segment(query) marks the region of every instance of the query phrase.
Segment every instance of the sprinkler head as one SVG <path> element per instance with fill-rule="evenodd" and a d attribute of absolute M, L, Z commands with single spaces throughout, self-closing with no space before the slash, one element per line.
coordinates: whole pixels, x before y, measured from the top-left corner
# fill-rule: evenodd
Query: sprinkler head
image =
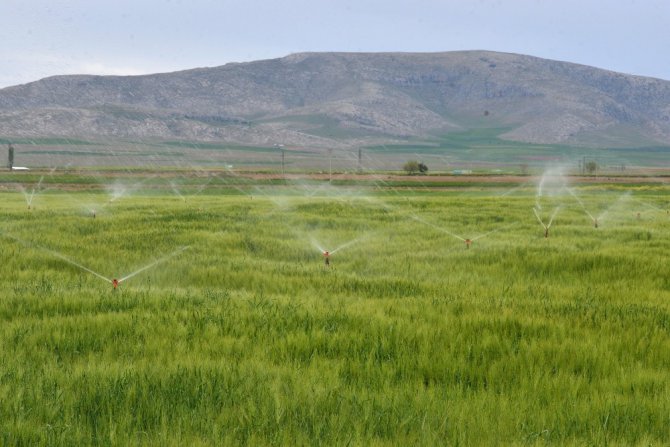
<path fill-rule="evenodd" d="M 112 282 L 113 290 L 116 290 L 118 286 L 119 282 L 117 279 L 113 279 Z"/>
<path fill-rule="evenodd" d="M 471 243 L 472 245 L 472 241 L 469 239 L 467 239 L 464 241 L 466 245 L 466 249 L 467 247 L 469 250 Z"/>
<path fill-rule="evenodd" d="M 549 233 L 549 229 L 547 227 L 545 230 L 544 237 L 547 238 L 548 238 Z"/>
<path fill-rule="evenodd" d="M 598 221 L 596 218 L 594 221 L 594 227 L 597 228 L 598 228 Z"/>

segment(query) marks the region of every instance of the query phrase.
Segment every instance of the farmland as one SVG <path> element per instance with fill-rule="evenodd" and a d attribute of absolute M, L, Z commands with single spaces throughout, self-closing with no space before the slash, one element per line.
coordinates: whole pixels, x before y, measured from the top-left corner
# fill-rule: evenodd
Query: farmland
<path fill-rule="evenodd" d="M 438 187 L 394 183 L 376 177 L 363 182 L 292 182 L 165 175 L 116 181 L 113 172 L 104 176 L 31 174 L 4 184 L 0 196 L 0 443 L 4 445 L 547 445 L 660 445 L 670 443 L 670 276 L 668 272 L 670 191 L 665 182 L 572 184 L 569 178 L 527 178 L 514 184 Z M 324 265 L 323 250 L 331 251 L 329 268 Z M 127 278 L 114 291 L 110 280 Z"/>

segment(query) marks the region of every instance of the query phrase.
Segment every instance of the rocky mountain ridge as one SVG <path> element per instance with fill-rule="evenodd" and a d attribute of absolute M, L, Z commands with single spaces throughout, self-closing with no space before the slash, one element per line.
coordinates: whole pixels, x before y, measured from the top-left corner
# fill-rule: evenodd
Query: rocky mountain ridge
<path fill-rule="evenodd" d="M 58 76 L 0 90 L 0 137 L 54 137 L 96 139 L 140 139 L 221 142 L 248 145 L 271 145 L 279 142 L 296 146 L 330 147 L 423 139 L 450 132 L 481 128 L 504 128 L 501 138 L 526 142 L 599 146 L 670 145 L 670 81 L 623 74 L 586 66 L 521 55 L 480 51 L 433 53 L 299 53 L 276 59 L 141 76 Z"/>

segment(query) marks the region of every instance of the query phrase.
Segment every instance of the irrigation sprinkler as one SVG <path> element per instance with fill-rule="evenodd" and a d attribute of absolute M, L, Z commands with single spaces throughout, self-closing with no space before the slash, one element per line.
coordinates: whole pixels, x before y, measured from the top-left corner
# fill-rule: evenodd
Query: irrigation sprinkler
<path fill-rule="evenodd" d="M 330 266 L 330 257 L 340 250 L 343 250 L 360 241 L 366 238 L 366 235 L 349 241 L 339 246 L 332 250 L 328 250 L 322 247 L 317 240 L 310 236 L 310 241 L 313 246 L 322 254 L 324 258 L 324 262 L 326 266 Z"/>
<path fill-rule="evenodd" d="M 596 217 L 593 221 L 594 222 L 594 226 L 597 230 L 598 226 L 598 220 Z"/>
<path fill-rule="evenodd" d="M 544 237 L 547 238 L 549 237 L 549 230 L 551 226 L 553 223 L 555 217 L 560 209 L 560 207 L 556 207 L 550 218 L 548 224 L 545 224 L 541 217 L 540 216 L 537 210 L 534 206 L 533 211 L 539 223 L 541 224 L 545 231 L 544 232 Z"/>
<path fill-rule="evenodd" d="M 469 249 L 472 242 L 470 239 L 465 239 L 465 242 L 464 240 L 466 247 L 466 249 Z"/>

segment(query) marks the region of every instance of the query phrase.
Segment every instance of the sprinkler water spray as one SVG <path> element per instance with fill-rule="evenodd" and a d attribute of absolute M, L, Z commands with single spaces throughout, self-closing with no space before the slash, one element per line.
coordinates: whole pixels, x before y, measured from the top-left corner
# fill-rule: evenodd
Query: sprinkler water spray
<path fill-rule="evenodd" d="M 352 240 L 337 247 L 333 250 L 329 252 L 331 255 L 336 253 L 337 252 L 346 248 L 347 248 L 355 243 L 367 238 L 364 236 Z"/>
<path fill-rule="evenodd" d="M 598 228 L 609 214 L 622 200 L 626 199 L 630 196 L 631 192 L 627 191 L 619 197 L 612 203 L 601 213 L 593 220 L 595 228 Z"/>
<path fill-rule="evenodd" d="M 29 248 L 37 249 L 60 259 L 93 275 L 104 281 L 112 284 L 113 290 L 116 290 L 121 283 L 148 269 L 153 267 L 175 256 L 189 248 L 189 246 L 181 247 L 174 251 L 156 260 L 128 275 L 119 279 L 113 278 L 109 278 L 79 263 L 72 260 L 58 252 L 34 244 L 23 240 L 17 237 L 4 232 L 0 232 L 3 235 Z"/>
<path fill-rule="evenodd" d="M 581 207 L 586 214 L 591 218 L 591 220 L 596 222 L 595 226 L 597 229 L 597 218 L 592 215 L 588 210 L 581 199 L 577 196 L 571 188 L 564 188 L 568 191 Z"/>
<path fill-rule="evenodd" d="M 419 222 L 434 228 L 455 238 L 464 242 L 466 246 L 466 249 L 469 249 L 473 242 L 479 239 L 486 237 L 503 229 L 508 228 L 519 223 L 515 222 L 504 226 L 490 231 L 473 238 L 465 238 L 447 230 L 444 228 L 427 221 L 419 217 L 414 214 L 411 214 L 410 217 L 415 220 Z"/>
<path fill-rule="evenodd" d="M 45 176 L 41 176 L 37 184 L 33 186 L 29 194 L 26 189 L 21 185 L 17 185 L 23 195 L 27 205 L 27 209 L 30 210 L 33 208 L 32 203 L 34 198 L 37 193 L 41 192 L 41 185 Z"/>
<path fill-rule="evenodd" d="M 186 202 L 186 199 L 181 193 L 175 184 L 174 181 L 170 181 L 170 185 L 172 190 L 182 201 Z"/>
<path fill-rule="evenodd" d="M 516 186 L 517 187 L 513 187 L 505 192 L 501 194 L 499 194 L 500 197 L 504 197 L 509 195 L 518 190 L 528 185 L 529 183 L 530 182 L 525 182 L 521 184 Z"/>
<path fill-rule="evenodd" d="M 106 189 L 110 197 L 106 204 L 106 205 L 110 205 L 120 199 L 140 189 L 141 186 L 150 179 L 155 176 L 150 176 L 139 181 L 129 186 L 120 182 L 118 180 L 111 184 L 106 186 Z"/>
<path fill-rule="evenodd" d="M 179 248 L 168 254 L 162 257 L 139 269 L 134 272 L 123 277 L 118 280 L 119 284 L 135 276 L 140 273 L 153 267 L 175 256 L 188 249 L 191 246 L 185 246 Z"/>
<path fill-rule="evenodd" d="M 572 189 L 566 187 L 566 189 L 575 199 L 585 212 L 591 219 L 594 225 L 594 228 L 599 228 L 599 223 L 609 212 L 612 207 L 613 207 L 623 199 L 628 197 L 630 195 L 630 191 L 621 195 L 618 199 L 603 211 L 600 215 L 596 216 L 590 213 L 580 198 L 574 193 Z"/>
<path fill-rule="evenodd" d="M 636 201 L 645 206 L 649 209 L 654 211 L 657 212 L 661 213 L 665 211 L 666 215 L 670 215 L 670 210 L 662 208 L 642 200 L 638 198 L 635 198 Z M 638 220 L 640 220 L 641 213 L 637 212 Z"/>
<path fill-rule="evenodd" d="M 415 220 L 424 224 L 432 227 L 451 236 L 464 242 L 466 242 L 466 238 L 464 238 L 456 234 L 449 231 L 444 228 L 437 225 L 431 223 L 413 214 L 409 216 Z"/>
<path fill-rule="evenodd" d="M 88 268 L 72 260 L 58 252 L 51 250 L 23 240 L 15 236 L 3 232 L 2 234 L 7 237 L 17 242 L 26 247 L 40 250 L 44 252 L 62 260 L 95 276 L 107 282 L 112 282 L 112 280 L 104 276 L 99 273 Z"/>
<path fill-rule="evenodd" d="M 513 226 L 517 224 L 519 222 L 515 222 L 504 226 L 490 231 L 473 238 L 469 239 L 465 239 L 466 248 L 468 248 L 469 249 L 473 242 L 488 236 L 499 231 Z"/>

